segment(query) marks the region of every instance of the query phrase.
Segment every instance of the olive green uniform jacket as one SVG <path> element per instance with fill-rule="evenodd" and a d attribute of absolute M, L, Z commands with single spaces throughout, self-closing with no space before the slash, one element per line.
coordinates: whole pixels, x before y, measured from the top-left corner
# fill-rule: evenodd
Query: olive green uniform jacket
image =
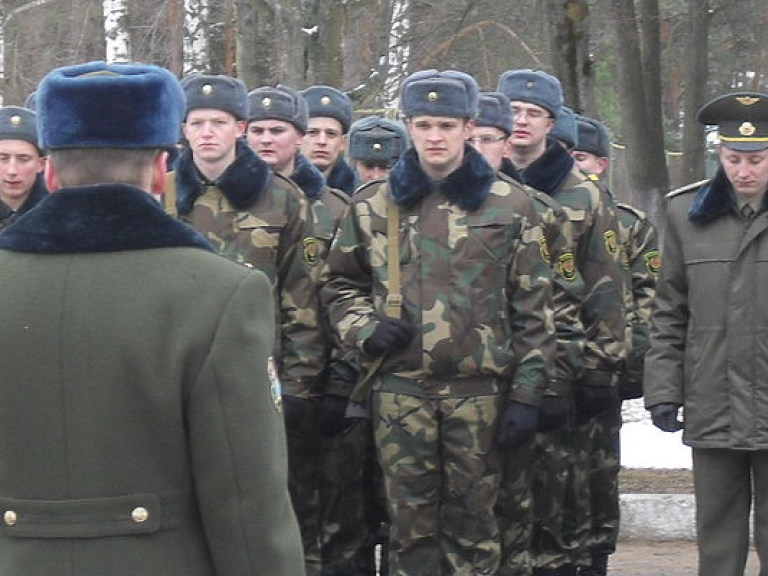
<path fill-rule="evenodd" d="M 268 375 L 267 358 L 273 346 L 274 318 L 270 285 L 265 276 L 212 254 L 206 242 L 187 226 L 170 218 L 149 195 L 127 185 L 63 189 L 51 195 L 0 235 L 0 288 L 7 304 L 0 309 L 0 574 L 4 576 L 250 576 L 261 574 L 292 576 L 303 573 L 301 545 L 288 494 L 284 428 L 277 394 Z"/>

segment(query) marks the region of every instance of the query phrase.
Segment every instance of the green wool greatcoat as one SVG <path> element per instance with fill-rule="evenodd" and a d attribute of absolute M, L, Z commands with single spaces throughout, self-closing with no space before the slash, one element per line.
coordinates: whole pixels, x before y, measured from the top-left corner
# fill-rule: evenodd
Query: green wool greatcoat
<path fill-rule="evenodd" d="M 5 302 L 0 311 L 0 547 L 0 576 L 226 576 L 263 574 L 293 576 L 304 574 L 300 541 L 288 494 L 285 437 L 278 393 L 269 377 L 267 360 L 273 345 L 274 326 L 273 299 L 267 277 L 212 254 L 203 238 L 165 214 L 149 195 L 128 186 L 98 186 L 57 191 L 0 235 L 0 290 Z"/>

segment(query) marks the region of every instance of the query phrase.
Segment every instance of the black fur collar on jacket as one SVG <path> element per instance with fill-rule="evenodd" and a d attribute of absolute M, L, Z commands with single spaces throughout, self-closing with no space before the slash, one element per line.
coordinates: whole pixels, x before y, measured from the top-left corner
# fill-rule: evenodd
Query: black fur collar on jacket
<path fill-rule="evenodd" d="M 8 219 L 8 222 L 13 222 L 19 217 L 33 208 L 44 198 L 48 195 L 48 191 L 45 185 L 43 173 L 38 173 L 29 193 L 18 210 L 14 212 L 4 203 L 0 202 L 0 220 Z"/>
<path fill-rule="evenodd" d="M 731 184 L 721 165 L 712 179 L 697 191 L 689 208 L 688 216 L 690 221 L 698 224 L 705 223 L 734 209 L 737 205 L 737 200 Z M 764 195 L 762 202 L 762 210 L 768 209 L 768 195 Z"/>
<path fill-rule="evenodd" d="M 22 252 L 49 254 L 61 254 L 107 252 L 172 247 L 191 247 L 213 251 L 208 242 L 189 226 L 167 215 L 158 202 L 146 192 L 127 185 L 93 185 L 95 186 L 65 188 L 47 196 L 32 210 L 21 216 L 0 234 L 0 249 Z"/>
<path fill-rule="evenodd" d="M 303 154 L 297 152 L 295 158 L 294 172 L 290 177 L 303 192 L 310 202 L 316 201 L 322 194 L 325 184 L 325 179 L 323 175 L 314 165 L 309 162 Z"/>
<path fill-rule="evenodd" d="M 254 203 L 270 182 L 272 175 L 271 167 L 248 147 L 246 142 L 238 140 L 236 144 L 236 158 L 214 183 L 236 210 L 245 210 Z M 195 201 L 203 192 L 203 182 L 196 167 L 190 150 L 185 150 L 179 157 L 174 166 L 178 213 L 182 215 L 191 212 Z"/>
<path fill-rule="evenodd" d="M 523 184 L 522 176 L 515 166 L 513 164 L 510 159 L 506 157 L 502 159 L 502 163 L 499 169 L 500 172 L 511 178 L 517 182 Z"/>
<path fill-rule="evenodd" d="M 353 168 L 340 156 L 333 165 L 326 178 L 327 186 L 340 190 L 351 196 L 354 192 L 357 186 L 357 175 Z"/>
<path fill-rule="evenodd" d="M 547 138 L 547 147 L 542 155 L 524 169 L 519 171 L 522 182 L 538 190 L 551 194 L 555 192 L 570 173 L 575 161 L 564 147 L 554 139 Z"/>
<path fill-rule="evenodd" d="M 484 202 L 496 177 L 493 169 L 484 158 L 472 147 L 465 144 L 463 163 L 444 179 L 436 183 L 430 179 L 421 167 L 415 150 L 411 147 L 402 155 L 389 174 L 389 189 L 395 203 L 401 206 L 411 205 L 429 194 L 435 183 L 450 202 L 467 211 L 475 210 Z"/>

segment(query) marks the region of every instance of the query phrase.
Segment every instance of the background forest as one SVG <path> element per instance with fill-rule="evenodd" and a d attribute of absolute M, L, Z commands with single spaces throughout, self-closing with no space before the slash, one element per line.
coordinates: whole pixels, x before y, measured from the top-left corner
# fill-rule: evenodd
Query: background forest
<path fill-rule="evenodd" d="M 499 73 L 512 68 L 541 68 L 557 75 L 563 83 L 566 103 L 577 111 L 602 120 L 612 132 L 614 143 L 611 167 L 611 188 L 622 198 L 646 210 L 657 220 L 660 200 L 667 190 L 706 177 L 708 164 L 705 129 L 695 122 L 695 111 L 711 97 L 733 90 L 768 91 L 768 3 L 761 0 L 114 0 L 0 0 L 0 95 L 4 104 L 21 104 L 47 71 L 58 66 L 95 59 L 148 61 L 167 67 L 180 76 L 196 71 L 237 75 L 251 88 L 279 82 L 300 89 L 312 84 L 331 84 L 350 94 L 360 115 L 375 112 L 396 116 L 398 84 L 404 76 L 422 68 L 457 69 L 473 74 L 484 90 L 494 90 Z"/>

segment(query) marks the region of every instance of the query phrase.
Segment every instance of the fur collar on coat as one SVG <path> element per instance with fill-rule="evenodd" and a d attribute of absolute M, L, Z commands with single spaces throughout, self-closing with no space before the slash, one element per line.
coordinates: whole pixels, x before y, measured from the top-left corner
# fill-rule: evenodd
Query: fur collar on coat
<path fill-rule="evenodd" d="M 48 191 L 45 185 L 43 173 L 39 173 L 36 177 L 35 181 L 28 195 L 20 207 L 15 213 L 6 205 L 0 202 L 0 220 L 4 220 L 7 218 L 9 222 L 13 222 L 19 217 L 33 208 L 44 198 L 48 195 Z"/>
<path fill-rule="evenodd" d="M 357 186 L 357 175 L 353 168 L 340 156 L 332 167 L 326 179 L 328 186 L 342 191 L 351 196 L 354 192 Z"/>
<path fill-rule="evenodd" d="M 463 163 L 444 179 L 438 182 L 431 180 L 421 167 L 415 150 L 411 147 L 402 155 L 389 174 L 389 189 L 395 203 L 401 206 L 409 206 L 420 200 L 431 192 L 435 184 L 450 202 L 467 211 L 474 211 L 484 202 L 496 177 L 495 172 L 484 158 L 473 147 L 465 145 Z"/>
<path fill-rule="evenodd" d="M 296 152 L 294 172 L 290 177 L 293 181 L 304 193 L 310 202 L 316 201 L 321 195 L 325 186 L 325 180 L 323 174 L 314 165 L 309 162 L 303 154 Z"/>
<path fill-rule="evenodd" d="M 213 251 L 208 242 L 190 227 L 166 214 L 158 202 L 147 193 L 131 186 L 121 185 L 95 185 L 85 187 L 65 188 L 47 196 L 32 210 L 21 216 L 0 235 L 0 249 L 22 252 L 49 254 L 61 254 L 107 252 L 173 247 L 192 247 Z"/>
<path fill-rule="evenodd" d="M 522 182 L 538 190 L 551 194 L 555 193 L 570 173 L 575 161 L 564 147 L 554 139 L 548 138 L 546 151 L 531 164 L 519 172 L 519 176 Z"/>
<path fill-rule="evenodd" d="M 236 156 L 234 161 L 229 165 L 221 176 L 213 183 L 227 199 L 236 210 L 245 210 L 256 202 L 262 192 L 271 181 L 272 173 L 270 166 L 249 148 L 246 142 L 238 140 L 236 144 Z M 191 212 L 196 200 L 204 191 L 203 181 L 194 163 L 191 150 L 185 150 L 179 157 L 174 166 L 177 201 L 177 211 L 181 216 Z"/>
<path fill-rule="evenodd" d="M 690 221 L 697 224 L 702 224 L 714 219 L 734 209 L 737 205 L 737 200 L 731 184 L 721 165 L 712 179 L 697 191 L 689 208 L 688 216 Z M 768 194 L 763 196 L 762 205 L 763 210 L 768 209 Z"/>

